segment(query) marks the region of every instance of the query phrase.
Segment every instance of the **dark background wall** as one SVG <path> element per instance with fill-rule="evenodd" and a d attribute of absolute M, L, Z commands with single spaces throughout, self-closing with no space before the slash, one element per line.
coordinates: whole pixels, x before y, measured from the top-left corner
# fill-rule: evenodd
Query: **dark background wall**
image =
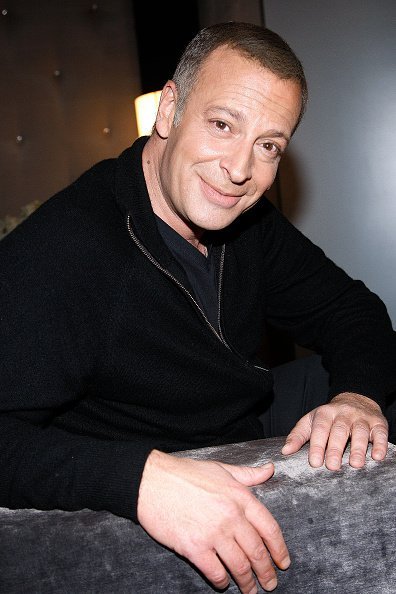
<path fill-rule="evenodd" d="M 80 0 L 10 0 L 0 14 L 0 218 L 8 213 L 17 213 L 21 206 L 33 200 L 44 200 L 71 181 L 94 162 L 119 153 L 136 135 L 133 99 L 140 93 L 139 63 L 137 57 L 134 17 L 129 0 L 100 0 L 97 4 Z"/>
<path fill-rule="evenodd" d="M 179 20 L 175 18 L 168 2 L 160 2 L 153 7 L 152 3 L 139 0 L 134 0 L 132 3 L 135 20 L 138 56 L 140 65 L 141 86 L 143 93 L 161 89 L 164 84 L 172 75 L 183 49 L 200 28 L 197 2 L 193 0 L 186 2 Z"/>
<path fill-rule="evenodd" d="M 183 50 L 194 35 L 202 28 L 216 23 L 234 20 L 260 24 L 264 23 L 263 8 L 261 0 L 188 0 L 184 4 L 176 19 L 172 3 L 167 2 L 151 3 L 140 0 L 132 0 L 134 10 L 141 79 L 143 92 L 147 92 L 161 88 L 166 81 L 171 77 Z"/>
<path fill-rule="evenodd" d="M 172 74 L 179 57 L 188 41 L 202 26 L 225 20 L 238 19 L 261 23 L 261 2 L 257 0 L 219 0 L 215 2 L 192 0 L 185 2 L 176 22 L 175 11 L 181 9 L 168 2 L 149 3 L 144 0 L 100 0 L 96 2 L 80 0 L 9 0 L 0 12 L 0 217 L 18 214 L 21 207 L 33 201 L 43 201 L 72 181 L 94 163 L 104 158 L 116 156 L 137 137 L 134 100 L 140 93 L 159 89 Z"/>

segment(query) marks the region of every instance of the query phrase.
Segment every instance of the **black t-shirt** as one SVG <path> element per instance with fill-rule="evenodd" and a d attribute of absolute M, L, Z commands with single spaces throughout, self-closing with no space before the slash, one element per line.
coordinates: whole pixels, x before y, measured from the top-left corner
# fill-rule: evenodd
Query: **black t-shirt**
<path fill-rule="evenodd" d="M 160 218 L 156 216 L 158 229 L 164 241 L 176 259 L 183 268 L 191 285 L 196 300 L 215 329 L 218 329 L 218 298 L 215 263 L 211 246 L 202 242 L 207 248 L 208 253 L 207 257 L 205 256 Z"/>

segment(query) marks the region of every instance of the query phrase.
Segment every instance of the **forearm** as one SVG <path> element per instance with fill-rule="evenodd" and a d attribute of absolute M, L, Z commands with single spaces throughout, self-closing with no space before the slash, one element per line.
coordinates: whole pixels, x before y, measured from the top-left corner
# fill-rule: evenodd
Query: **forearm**
<path fill-rule="evenodd" d="M 362 289 L 362 293 L 357 292 L 354 299 L 353 290 L 347 300 L 349 304 L 344 306 L 343 316 L 334 314 L 333 319 L 327 324 L 334 326 L 325 330 L 322 340 L 322 359 L 324 366 L 330 371 L 330 388 L 329 395 L 330 399 L 338 394 L 347 392 L 363 395 L 377 402 L 384 411 L 387 397 L 396 387 L 396 369 L 394 363 L 396 356 L 396 335 L 392 328 L 384 306 L 376 296 Z M 350 304 L 355 301 L 355 308 Z"/>
<path fill-rule="evenodd" d="M 2 415 L 0 419 L 0 457 L 1 463 L 0 506 L 15 508 L 59 509 L 72 511 L 85 508 L 96 510 L 104 510 L 137 521 L 136 509 L 139 485 L 145 462 L 150 450 L 148 446 L 133 442 L 100 440 L 85 436 L 73 435 L 56 428 L 41 429 L 7 415 Z"/>
<path fill-rule="evenodd" d="M 387 395 L 396 389 L 396 336 L 385 307 L 381 300 L 359 281 L 355 281 L 326 257 L 324 253 L 281 218 L 277 222 L 272 238 L 278 246 L 266 270 L 268 294 L 267 315 L 269 322 L 291 335 L 296 343 L 307 347 L 321 354 L 323 363 L 330 375 L 330 397 L 345 391 L 360 393 L 374 399 L 383 407 Z"/>

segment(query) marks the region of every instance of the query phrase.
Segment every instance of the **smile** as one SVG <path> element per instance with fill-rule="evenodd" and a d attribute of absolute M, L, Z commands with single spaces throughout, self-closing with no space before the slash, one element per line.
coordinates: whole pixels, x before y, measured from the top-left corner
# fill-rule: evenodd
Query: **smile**
<path fill-rule="evenodd" d="M 244 195 L 237 195 L 220 191 L 210 185 L 201 178 L 200 177 L 201 186 L 206 197 L 209 201 L 213 203 L 226 208 L 230 208 L 236 205 L 242 197 Z"/>

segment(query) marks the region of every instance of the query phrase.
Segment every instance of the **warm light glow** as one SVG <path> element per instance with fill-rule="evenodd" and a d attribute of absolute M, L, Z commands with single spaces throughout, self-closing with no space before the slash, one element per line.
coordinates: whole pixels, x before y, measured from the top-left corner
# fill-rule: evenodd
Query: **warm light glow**
<path fill-rule="evenodd" d="M 140 96 L 135 99 L 135 109 L 139 136 L 150 135 L 154 124 L 161 94 L 161 91 L 155 91 Z"/>

